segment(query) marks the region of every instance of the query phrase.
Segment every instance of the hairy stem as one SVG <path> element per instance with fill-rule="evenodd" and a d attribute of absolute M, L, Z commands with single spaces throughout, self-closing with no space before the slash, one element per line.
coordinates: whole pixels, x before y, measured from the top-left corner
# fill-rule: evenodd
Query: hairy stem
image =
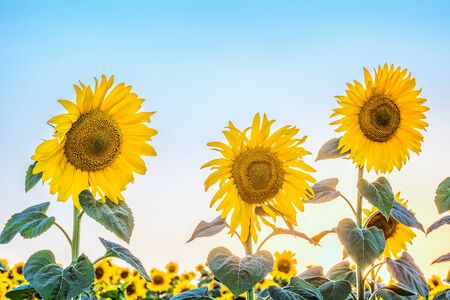
<path fill-rule="evenodd" d="M 354 215 L 355 215 L 356 217 L 357 213 L 354 208 L 352 204 L 347 197 L 346 197 L 341 193 L 339 193 L 339 196 L 342 197 L 351 209 Z"/>
<path fill-rule="evenodd" d="M 365 298 L 363 271 L 362 267 L 359 265 L 357 265 L 357 296 L 357 300 L 364 300 Z M 357 200 L 356 217 L 356 221 L 358 228 L 362 228 L 362 197 L 361 193 L 357 190 Z M 358 169 L 358 183 L 363 177 L 363 166 Z"/>
<path fill-rule="evenodd" d="M 74 260 L 78 258 L 79 254 L 80 232 L 81 214 L 79 210 L 74 206 L 73 211 L 73 224 L 72 245 L 71 250 L 72 254 L 72 260 Z"/>
<path fill-rule="evenodd" d="M 249 235 L 246 242 L 245 243 L 245 251 L 246 255 L 251 255 L 253 251 L 252 248 L 252 241 L 250 233 Z M 253 300 L 255 299 L 254 294 L 254 290 L 252 287 L 246 294 L 246 299 L 249 300 Z"/>
<path fill-rule="evenodd" d="M 54 225 L 62 232 L 69 243 L 72 248 L 72 242 L 70 237 L 67 232 L 59 223 L 55 222 Z"/>

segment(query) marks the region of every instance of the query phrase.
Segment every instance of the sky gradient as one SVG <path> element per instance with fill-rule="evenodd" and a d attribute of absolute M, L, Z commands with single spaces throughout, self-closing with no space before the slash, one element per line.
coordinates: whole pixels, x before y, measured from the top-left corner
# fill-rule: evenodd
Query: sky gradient
<path fill-rule="evenodd" d="M 373 68 L 386 62 L 408 68 L 416 78 L 430 109 L 427 115 L 428 126 L 420 157 L 415 154 L 403 169 L 387 175 L 395 191 L 400 191 L 426 228 L 439 217 L 433 201 L 437 185 L 450 174 L 449 146 L 450 42 L 450 1 L 379 1 L 371 4 L 354 1 L 324 2 L 296 1 L 179 1 L 0 1 L 0 130 L 2 145 L 0 149 L 2 198 L 0 220 L 1 227 L 10 215 L 40 202 L 51 201 L 50 213 L 66 228 L 71 229 L 71 203 L 57 203 L 46 186 L 39 185 L 26 195 L 24 191 L 24 175 L 35 147 L 44 139 L 51 137 L 52 129 L 46 123 L 50 117 L 64 111 L 56 101 L 61 98 L 74 99 L 73 83 L 79 80 L 92 85 L 94 76 L 115 74 L 116 82 L 126 81 L 140 97 L 146 99 L 144 110 L 157 112 L 151 125 L 159 131 L 153 142 L 159 156 L 146 160 L 149 171 L 145 176 L 137 176 L 134 184 L 128 186 L 125 196 L 135 215 L 136 227 L 129 248 L 148 266 L 162 267 L 171 260 L 179 262 L 183 270 L 205 261 L 209 249 L 223 244 L 239 255 L 243 254 L 238 241 L 223 233 L 214 238 L 197 240 L 189 244 L 184 244 L 199 221 L 213 219 L 218 213 L 208 207 L 214 189 L 205 194 L 202 185 L 209 171 L 199 169 L 201 165 L 217 155 L 205 147 L 208 141 L 223 140 L 221 131 L 230 119 L 240 128 L 250 125 L 254 113 L 261 112 L 276 120 L 275 128 L 287 124 L 297 125 L 308 139 L 304 145 L 312 154 L 306 160 L 317 169 L 317 180 L 333 177 L 340 178 L 339 189 L 351 199 L 355 199 L 356 169 L 350 162 L 342 160 L 314 162 L 315 154 L 324 142 L 335 136 L 329 117 L 336 104 L 334 96 L 345 92 L 345 82 L 363 79 L 362 67 Z M 323 239 L 322 247 L 314 247 L 301 240 L 287 237 L 276 237 L 266 245 L 270 251 L 289 249 L 295 250 L 301 270 L 308 264 L 322 264 L 326 270 L 341 259 L 341 250 L 336 235 Z M 53 228 L 43 236 L 30 241 L 17 237 L 9 244 L 0 246 L 0 256 L 16 262 L 43 248 L 53 249 L 60 263 L 68 263 L 69 248 L 60 232 Z M 450 250 L 450 229 L 446 226 L 426 237 L 419 231 L 410 252 L 427 275 L 435 273 L 445 277 L 449 264 L 430 266 L 431 260 Z M 320 206 L 309 206 L 298 216 L 299 230 L 311 235 L 335 226 L 341 218 L 352 216 L 350 211 L 341 200 Z M 81 250 L 94 260 L 104 252 L 97 236 L 117 241 L 114 236 L 86 217 L 82 226 Z M 378 175 L 371 172 L 366 178 L 373 181 Z"/>

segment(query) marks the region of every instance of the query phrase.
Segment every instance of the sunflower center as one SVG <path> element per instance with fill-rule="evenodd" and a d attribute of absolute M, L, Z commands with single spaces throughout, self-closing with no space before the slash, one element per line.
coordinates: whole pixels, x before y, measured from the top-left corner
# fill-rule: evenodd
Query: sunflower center
<path fill-rule="evenodd" d="M 159 285 L 163 284 L 164 282 L 164 278 L 162 276 L 158 275 L 153 278 L 152 279 L 154 283 L 154 284 Z"/>
<path fill-rule="evenodd" d="M 288 260 L 285 260 L 283 259 L 278 262 L 278 271 L 285 273 L 289 273 L 291 264 L 290 263 Z"/>
<path fill-rule="evenodd" d="M 101 279 L 103 277 L 104 273 L 104 272 L 103 268 L 99 267 L 95 269 L 95 273 L 96 279 Z"/>
<path fill-rule="evenodd" d="M 358 115 L 360 127 L 365 137 L 375 142 L 385 142 L 391 139 L 396 132 L 400 124 L 401 117 L 400 110 L 396 103 L 391 98 L 384 96 L 374 96 L 365 102 Z"/>
<path fill-rule="evenodd" d="M 257 148 L 253 149 L 250 149 L 242 153 L 235 159 L 232 170 L 232 174 L 239 194 L 243 201 L 252 204 L 261 203 L 274 197 L 278 192 L 282 186 L 284 177 L 283 167 L 281 161 L 270 150 L 261 148 Z"/>
<path fill-rule="evenodd" d="M 128 285 L 126 289 L 127 296 L 128 295 L 133 295 L 136 291 L 136 287 L 134 283 L 131 283 L 133 284 Z"/>
<path fill-rule="evenodd" d="M 117 123 L 106 113 L 99 111 L 92 111 L 80 116 L 78 120 L 74 122 L 71 128 L 67 133 L 64 148 L 65 155 L 70 163 L 78 169 L 85 171 L 97 171 L 102 170 L 111 165 L 119 154 L 122 140 L 120 130 Z"/>
<path fill-rule="evenodd" d="M 396 230 L 396 227 L 398 223 L 395 219 L 391 217 L 387 221 L 386 218 L 379 212 L 377 212 L 370 220 L 367 225 L 367 228 L 374 226 L 383 231 L 383 232 L 385 239 L 387 239 L 393 236 Z"/>
<path fill-rule="evenodd" d="M 124 279 L 128 278 L 129 274 L 129 272 L 127 271 L 123 271 L 120 273 L 120 277 L 123 279 Z"/>

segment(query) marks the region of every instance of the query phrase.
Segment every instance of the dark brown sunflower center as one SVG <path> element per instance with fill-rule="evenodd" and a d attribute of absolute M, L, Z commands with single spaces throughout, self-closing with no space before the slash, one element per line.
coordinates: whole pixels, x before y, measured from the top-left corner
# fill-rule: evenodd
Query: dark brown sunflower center
<path fill-rule="evenodd" d="M 278 262 L 278 271 L 285 273 L 289 273 L 291 266 L 290 262 L 287 260 L 283 259 Z"/>
<path fill-rule="evenodd" d="M 159 285 L 163 284 L 164 282 L 164 278 L 162 276 L 158 275 L 157 275 L 153 278 L 152 279 L 154 283 L 154 284 Z"/>
<path fill-rule="evenodd" d="M 85 171 L 98 171 L 104 169 L 112 164 L 120 152 L 120 148 L 122 140 L 120 130 L 117 123 L 106 113 L 98 111 L 94 111 L 81 115 L 66 134 L 66 141 L 64 147 L 65 156 L 72 165 L 78 169 Z"/>
<path fill-rule="evenodd" d="M 127 271 L 123 271 L 120 273 L 120 277 L 123 279 L 125 279 L 129 277 L 129 272 Z"/>
<path fill-rule="evenodd" d="M 134 283 L 133 283 L 129 285 L 128 285 L 126 289 L 127 296 L 128 295 L 132 295 L 136 293 L 136 287 Z"/>
<path fill-rule="evenodd" d="M 377 212 L 370 220 L 367 225 L 367 228 L 374 226 L 383 231 L 383 232 L 385 239 L 387 239 L 393 236 L 396 230 L 396 227 L 398 223 L 395 219 L 391 217 L 387 221 L 386 218 L 379 212 Z"/>
<path fill-rule="evenodd" d="M 365 137 L 375 142 L 386 142 L 392 138 L 400 125 L 401 116 L 399 107 L 397 105 L 391 98 L 384 96 L 374 96 L 364 103 L 358 115 L 360 127 Z"/>
<path fill-rule="evenodd" d="M 169 266 L 168 270 L 171 274 L 172 273 L 176 271 L 176 267 L 174 266 Z"/>
<path fill-rule="evenodd" d="M 104 272 L 103 268 L 99 267 L 95 268 L 95 273 L 96 279 L 101 279 L 103 277 L 104 273 Z"/>
<path fill-rule="evenodd" d="M 17 267 L 17 273 L 21 275 L 22 275 L 23 271 L 23 266 L 21 265 Z"/>
<path fill-rule="evenodd" d="M 250 149 L 242 153 L 235 159 L 232 170 L 232 174 L 239 194 L 243 201 L 253 204 L 260 203 L 270 199 L 276 195 L 282 186 L 284 177 L 283 167 L 281 162 L 271 150 L 260 148 L 253 149 Z"/>

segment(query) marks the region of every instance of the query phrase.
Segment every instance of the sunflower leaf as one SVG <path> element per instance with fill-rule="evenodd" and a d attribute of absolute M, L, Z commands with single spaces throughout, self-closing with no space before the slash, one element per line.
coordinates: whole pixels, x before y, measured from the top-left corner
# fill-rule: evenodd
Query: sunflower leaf
<path fill-rule="evenodd" d="M 289 284 L 282 288 L 275 286 L 269 286 L 268 290 L 270 297 L 274 300 L 325 300 L 324 298 L 317 288 L 312 285 L 306 281 L 297 277 L 292 277 Z"/>
<path fill-rule="evenodd" d="M 23 285 L 17 286 L 12 289 L 5 294 L 6 297 L 13 300 L 17 300 L 28 299 L 36 295 L 37 293 L 35 289 L 29 284 L 25 284 Z"/>
<path fill-rule="evenodd" d="M 267 251 L 259 251 L 252 255 L 248 255 L 242 258 L 240 258 L 232 254 L 231 251 L 224 247 L 218 247 L 209 252 L 207 261 L 209 267 L 216 278 L 231 290 L 231 292 L 237 297 L 242 293 L 247 291 L 253 287 L 264 278 L 272 270 L 274 262 L 271 254 Z"/>
<path fill-rule="evenodd" d="M 52 252 L 48 250 L 41 250 L 31 256 L 26 263 L 23 270 L 25 278 L 39 294 L 44 299 L 70 299 L 79 295 L 86 289 L 90 287 L 93 282 L 95 277 L 93 265 L 85 255 L 82 255 L 72 262 L 68 267 L 64 269 L 55 262 L 55 258 Z"/>
<path fill-rule="evenodd" d="M 364 228 L 358 228 L 352 220 L 347 218 L 340 221 L 337 227 L 338 238 L 350 257 L 358 264 L 364 268 L 374 262 L 382 253 L 385 247 L 385 241 L 383 232 L 376 227 Z"/>
<path fill-rule="evenodd" d="M 323 267 L 321 266 L 314 266 L 314 267 L 307 269 L 298 275 L 296 276 L 303 279 L 311 278 L 319 276 L 324 277 Z"/>
<path fill-rule="evenodd" d="M 415 292 L 422 296 L 426 299 L 428 298 L 429 292 L 426 280 L 422 272 L 415 263 L 413 259 L 407 252 L 403 252 L 400 258 L 396 260 L 390 258 L 386 258 L 387 268 L 392 277 L 400 283 Z"/>
<path fill-rule="evenodd" d="M 430 226 L 427 230 L 426 234 L 428 234 L 442 226 L 448 224 L 450 224 L 450 214 L 449 216 L 445 216 L 440 219 L 436 221 L 431 225 Z"/>
<path fill-rule="evenodd" d="M 125 242 L 129 243 L 134 226 L 134 218 L 131 210 L 123 200 L 116 204 L 108 200 L 104 204 L 101 200 L 96 200 L 89 190 L 84 190 L 79 195 L 79 202 L 85 213 Z"/>
<path fill-rule="evenodd" d="M 440 292 L 433 297 L 433 300 L 449 300 L 450 298 L 450 288 L 448 288 L 445 290 Z"/>
<path fill-rule="evenodd" d="M 21 233 L 24 238 L 32 238 L 37 236 L 43 233 L 49 229 L 54 223 L 54 217 L 47 217 L 46 213 L 50 204 L 49 202 L 45 202 L 37 205 L 32 206 L 26 209 L 19 213 L 14 214 L 7 222 L 3 230 L 0 234 L 0 244 L 4 244 L 9 242 L 13 239 L 16 234 Z"/>
<path fill-rule="evenodd" d="M 410 211 L 400 203 L 398 201 L 394 200 L 394 201 L 391 212 L 391 216 L 397 221 L 409 227 L 417 228 L 418 229 L 424 232 L 425 232 L 425 230 L 423 226 L 418 220 L 412 212 Z"/>
<path fill-rule="evenodd" d="M 314 192 L 314 197 L 306 201 L 305 200 L 305 204 L 316 204 L 325 203 L 333 200 L 340 196 L 340 192 L 336 190 L 336 187 L 338 183 L 339 182 L 337 178 L 329 178 L 316 183 L 312 187 L 312 188 Z"/>
<path fill-rule="evenodd" d="M 339 263 L 330 268 L 331 269 L 327 272 L 326 277 L 330 278 L 332 280 L 345 280 L 349 282 L 351 285 L 356 284 L 356 271 L 351 268 L 350 267 L 350 263 L 347 261 L 343 261 Z"/>
<path fill-rule="evenodd" d="M 112 256 L 117 257 L 123 260 L 129 264 L 137 270 L 141 275 L 145 279 L 149 282 L 151 282 L 150 276 L 148 274 L 140 260 L 136 257 L 126 248 L 120 245 L 106 240 L 100 237 L 101 242 L 106 249 L 108 254 Z"/>
<path fill-rule="evenodd" d="M 350 152 L 348 151 L 344 153 L 341 153 L 341 149 L 339 147 L 339 142 L 341 138 L 332 138 L 324 144 L 322 146 L 319 151 L 315 161 L 330 159 L 339 158 L 343 158 L 347 157 Z"/>
<path fill-rule="evenodd" d="M 446 254 L 441 256 L 436 259 L 432 262 L 432 264 L 446 262 L 450 261 L 450 253 L 448 253 Z"/>
<path fill-rule="evenodd" d="M 366 199 L 379 210 L 382 215 L 387 219 L 389 219 L 390 214 L 394 201 L 394 195 L 391 187 L 388 181 L 385 177 L 380 177 L 375 181 L 369 184 L 365 179 L 361 179 L 358 183 L 358 189 L 362 196 Z"/>
<path fill-rule="evenodd" d="M 416 300 L 418 299 L 417 294 L 401 284 L 391 284 L 387 286 L 381 286 L 375 293 L 383 299 L 386 300 Z"/>
<path fill-rule="evenodd" d="M 196 227 L 190 238 L 186 243 L 188 243 L 200 237 L 208 237 L 213 236 L 221 232 L 226 226 L 226 222 L 221 217 L 220 215 L 210 222 L 207 222 L 202 220 Z"/>
<path fill-rule="evenodd" d="M 322 295 L 325 300 L 346 300 L 347 298 L 350 294 L 352 290 L 352 288 L 351 284 L 347 281 L 343 280 L 338 280 L 340 281 L 329 281 L 325 283 L 319 287 L 319 291 Z"/>
<path fill-rule="evenodd" d="M 177 295 L 170 299 L 175 300 L 206 300 L 213 299 L 208 296 L 208 287 L 204 286 L 199 288 L 198 288 L 187 291 Z"/>
<path fill-rule="evenodd" d="M 27 192 L 30 190 L 41 180 L 42 176 L 42 172 L 36 173 L 38 174 L 33 174 L 33 170 L 35 167 L 37 163 L 38 162 L 35 162 L 29 166 L 26 173 L 25 180 L 25 191 Z"/>
<path fill-rule="evenodd" d="M 435 202 L 436 205 L 439 213 L 443 213 L 450 210 L 450 177 L 448 177 L 440 183 L 436 191 Z"/>

